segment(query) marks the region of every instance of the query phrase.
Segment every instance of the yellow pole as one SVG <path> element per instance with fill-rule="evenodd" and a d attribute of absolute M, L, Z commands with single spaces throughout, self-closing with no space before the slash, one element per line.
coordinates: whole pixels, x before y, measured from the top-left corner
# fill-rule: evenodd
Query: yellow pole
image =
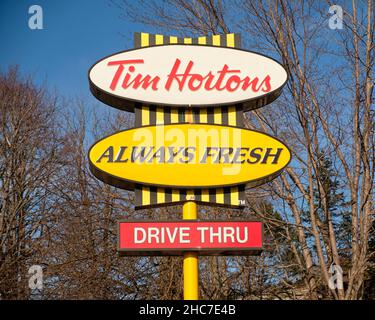
<path fill-rule="evenodd" d="M 198 260 L 197 253 L 191 252 L 187 252 L 184 254 L 183 265 L 183 270 L 184 292 L 184 300 L 198 300 Z M 193 201 L 189 201 L 183 204 L 183 220 L 188 220 L 197 219 L 197 204 Z"/>

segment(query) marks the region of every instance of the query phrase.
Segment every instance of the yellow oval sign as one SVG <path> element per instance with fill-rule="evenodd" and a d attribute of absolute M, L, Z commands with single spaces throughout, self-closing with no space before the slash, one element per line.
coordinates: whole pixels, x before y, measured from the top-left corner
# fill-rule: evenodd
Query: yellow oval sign
<path fill-rule="evenodd" d="M 249 187 L 253 187 L 269 181 L 277 176 L 290 162 L 291 154 L 287 146 L 277 139 L 266 134 L 248 129 L 218 125 L 200 124 L 172 124 L 134 128 L 113 134 L 95 143 L 89 150 L 89 157 L 90 169 L 95 176 L 105 182 L 114 186 L 126 189 L 133 189 L 136 184 L 181 188 L 205 188 L 231 186 L 245 184 Z"/>

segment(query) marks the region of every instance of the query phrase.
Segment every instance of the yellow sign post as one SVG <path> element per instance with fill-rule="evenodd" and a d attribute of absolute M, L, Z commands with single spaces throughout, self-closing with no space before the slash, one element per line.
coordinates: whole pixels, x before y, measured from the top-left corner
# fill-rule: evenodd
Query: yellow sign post
<path fill-rule="evenodd" d="M 199 272 L 198 267 L 198 258 L 197 253 L 193 252 L 188 252 L 184 254 L 183 263 L 183 276 L 184 288 L 183 292 L 184 296 L 184 300 L 198 300 L 199 293 L 198 286 L 199 279 L 198 276 Z M 193 201 L 188 201 L 183 204 L 183 220 L 197 220 L 197 204 Z"/>

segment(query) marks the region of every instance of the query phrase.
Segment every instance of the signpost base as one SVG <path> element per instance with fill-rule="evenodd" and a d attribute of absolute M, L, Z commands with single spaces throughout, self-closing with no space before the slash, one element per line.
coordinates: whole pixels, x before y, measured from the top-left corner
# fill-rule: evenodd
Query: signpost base
<path fill-rule="evenodd" d="M 184 254 L 183 263 L 183 270 L 184 292 L 184 300 L 198 300 L 198 258 L 197 253 L 193 252 L 188 252 Z M 197 204 L 193 201 L 189 201 L 183 204 L 183 220 L 197 220 Z"/>

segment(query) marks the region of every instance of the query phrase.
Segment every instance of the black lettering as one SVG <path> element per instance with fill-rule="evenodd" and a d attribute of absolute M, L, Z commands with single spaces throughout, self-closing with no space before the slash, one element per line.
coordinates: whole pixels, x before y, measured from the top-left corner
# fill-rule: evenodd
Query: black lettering
<path fill-rule="evenodd" d="M 194 157 L 194 152 L 190 152 L 189 153 L 189 149 L 193 149 L 191 150 L 195 151 L 196 148 L 194 147 L 187 147 L 186 149 L 185 147 L 184 153 L 183 151 L 184 156 L 188 158 L 189 159 L 184 160 L 180 159 L 180 163 L 188 163 L 192 161 Z"/>
<path fill-rule="evenodd" d="M 255 148 L 250 151 L 250 156 L 251 158 L 255 158 L 255 161 L 251 161 L 250 159 L 247 159 L 247 163 L 252 164 L 258 163 L 259 162 L 261 158 L 261 154 L 260 154 L 255 151 L 259 150 L 259 152 L 261 152 L 264 150 L 261 148 Z"/>
<path fill-rule="evenodd" d="M 114 161 L 114 162 L 119 163 L 124 163 L 128 162 L 128 159 L 122 159 L 123 155 L 124 155 L 125 151 L 127 148 L 126 146 L 121 146 L 118 154 L 115 160 Z"/>
<path fill-rule="evenodd" d="M 178 152 L 174 152 L 174 147 L 168 147 L 169 157 L 167 161 L 167 163 L 172 163 L 174 162 L 174 158 L 180 153 L 184 150 L 184 147 L 179 147 L 177 151 Z"/>
<path fill-rule="evenodd" d="M 275 154 L 271 154 L 272 148 L 267 148 L 263 159 L 261 163 L 264 164 L 266 164 L 269 157 L 273 157 L 274 158 L 272 162 L 272 164 L 277 164 L 280 156 L 283 149 L 284 148 L 277 148 L 277 152 Z"/>
<path fill-rule="evenodd" d="M 146 156 L 145 155 L 146 147 L 141 147 L 140 150 L 137 155 L 137 151 L 138 147 L 133 147 L 131 156 L 131 160 L 132 162 L 136 162 L 139 157 L 139 162 L 141 163 L 145 162 L 146 158 L 150 155 L 153 149 L 153 147 L 150 147 L 148 152 Z"/>
<path fill-rule="evenodd" d="M 219 149 L 219 152 L 217 157 L 215 163 L 230 163 L 230 161 L 229 157 L 233 152 L 233 148 L 231 147 L 223 147 Z M 221 162 L 222 158 L 225 161 Z"/>
<path fill-rule="evenodd" d="M 164 163 L 165 159 L 165 152 L 164 147 L 161 147 L 157 149 L 157 150 L 149 160 L 148 163 L 150 163 L 154 160 L 152 159 L 159 159 L 158 163 Z"/>
<path fill-rule="evenodd" d="M 233 158 L 232 163 L 237 164 L 241 164 L 245 162 L 245 159 L 244 159 L 240 161 L 237 159 L 240 157 L 245 157 L 246 155 L 247 154 L 241 151 L 245 151 L 244 150 L 248 152 L 249 150 L 249 148 L 244 148 L 240 147 L 242 148 L 236 148 L 236 150 Z"/>
<path fill-rule="evenodd" d="M 214 150 L 219 150 L 219 148 L 215 147 L 207 147 L 203 156 L 200 162 L 201 163 L 207 163 L 207 158 L 210 157 L 214 156 L 215 155 L 211 153 L 211 150 L 216 149 Z"/>
<path fill-rule="evenodd" d="M 96 163 L 100 163 L 103 158 L 108 158 L 107 163 L 112 163 L 113 161 L 113 146 L 111 146 L 107 148 L 104 152 L 99 158 L 96 162 Z"/>

